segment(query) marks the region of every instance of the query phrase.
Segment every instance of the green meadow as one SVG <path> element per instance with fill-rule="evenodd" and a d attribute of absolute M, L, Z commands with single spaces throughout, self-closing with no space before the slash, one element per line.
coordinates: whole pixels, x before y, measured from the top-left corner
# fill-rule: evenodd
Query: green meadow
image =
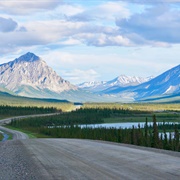
<path fill-rule="evenodd" d="M 63 111 L 70 111 L 74 109 L 75 108 L 73 103 L 69 102 L 65 100 L 48 99 L 44 99 L 30 98 L 18 96 L 14 96 L 7 93 L 4 93 L 0 92 L 0 105 L 6 106 L 5 105 L 11 106 L 22 107 L 42 107 L 46 108 L 53 107 L 60 110 L 61 109 Z M 0 118 L 4 118 L 1 115 L 0 113 Z"/>

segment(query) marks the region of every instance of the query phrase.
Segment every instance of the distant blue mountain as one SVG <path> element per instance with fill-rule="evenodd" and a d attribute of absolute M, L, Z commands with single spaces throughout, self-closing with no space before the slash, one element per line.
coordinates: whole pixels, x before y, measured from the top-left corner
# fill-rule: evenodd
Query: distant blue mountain
<path fill-rule="evenodd" d="M 122 87 L 115 86 L 107 89 L 101 92 L 103 94 L 126 94 L 131 93 L 135 100 L 151 97 L 171 95 L 174 94 L 178 94 L 180 91 L 180 65 L 177 66 L 171 69 L 156 77 L 149 81 L 136 86 Z"/>

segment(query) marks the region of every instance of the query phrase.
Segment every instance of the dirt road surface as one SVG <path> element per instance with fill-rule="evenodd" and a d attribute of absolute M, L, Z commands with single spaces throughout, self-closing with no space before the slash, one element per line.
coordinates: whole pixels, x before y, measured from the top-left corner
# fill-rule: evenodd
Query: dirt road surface
<path fill-rule="evenodd" d="M 61 179 L 74 180 L 80 179 L 105 180 L 117 179 L 128 180 L 144 179 L 169 180 L 180 180 L 180 153 L 161 150 L 157 150 L 149 148 L 143 148 L 135 146 L 112 143 L 98 141 L 71 139 L 28 139 L 24 140 L 9 141 L 0 144 L 1 159 L 0 164 L 0 179 L 6 180 L 7 179 L 32 179 L 57 180 Z"/>
<path fill-rule="evenodd" d="M 24 133 L 8 129 L 0 126 L 0 130 L 8 132 L 13 134 L 13 140 L 10 141 L 0 142 L 0 180 L 62 180 L 119 180 L 180 180 L 180 152 L 175 152 L 142 147 L 99 141 L 72 139 L 28 139 L 28 136 Z M 10 118 L 0 121 L 0 123 L 6 123 L 12 119 Z"/>

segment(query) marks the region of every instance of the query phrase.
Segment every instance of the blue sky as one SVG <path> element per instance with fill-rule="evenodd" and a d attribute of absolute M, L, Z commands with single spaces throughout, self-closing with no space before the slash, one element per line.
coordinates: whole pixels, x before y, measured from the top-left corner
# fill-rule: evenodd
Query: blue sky
<path fill-rule="evenodd" d="M 75 84 L 86 81 L 98 80 L 110 80 L 122 74 L 133 76 L 141 76 L 145 77 L 153 75 L 156 76 L 169 69 L 179 64 L 180 60 L 180 0 L 88 0 L 57 0 L 42 0 L 44 1 L 24 0 L 10 1 L 0 0 L 0 63 L 7 62 L 16 58 L 25 53 L 30 51 L 43 58 L 59 75 Z"/>

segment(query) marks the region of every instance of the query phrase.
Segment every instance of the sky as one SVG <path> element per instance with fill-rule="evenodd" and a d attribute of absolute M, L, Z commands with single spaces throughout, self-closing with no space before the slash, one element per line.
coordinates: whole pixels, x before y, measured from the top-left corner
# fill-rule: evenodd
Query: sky
<path fill-rule="evenodd" d="M 143 77 L 156 76 L 171 68 L 180 64 L 180 0 L 84 0 L 4 0 L 0 0 L 0 64 L 11 61 L 28 52 L 32 52 L 39 56 L 62 77 L 74 84 L 76 84 L 87 81 L 104 81 L 113 79 L 120 75 L 137 76 Z"/>

